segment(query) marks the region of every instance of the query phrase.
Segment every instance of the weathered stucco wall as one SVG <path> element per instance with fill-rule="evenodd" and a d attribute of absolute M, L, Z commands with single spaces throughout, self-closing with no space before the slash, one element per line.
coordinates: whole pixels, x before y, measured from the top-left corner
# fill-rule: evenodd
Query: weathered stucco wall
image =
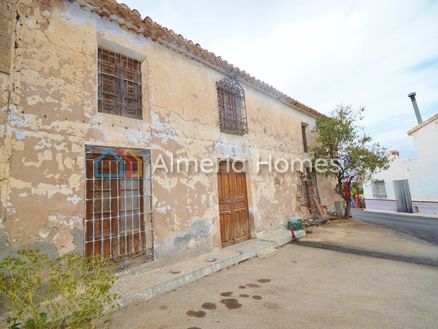
<path fill-rule="evenodd" d="M 9 1 L 0 2 L 0 46 L 2 53 L 0 57 L 0 202 L 0 250 L 8 246 L 4 226 L 6 215 L 5 201 L 7 196 L 7 181 L 9 166 L 9 160 L 11 148 L 10 145 L 10 139 L 6 139 L 6 123 L 8 115 L 10 92 L 13 87 L 11 73 L 12 69 L 11 64 L 12 54 L 14 50 L 14 33 L 16 17 L 15 2 Z"/>
<path fill-rule="evenodd" d="M 204 158 L 218 159 L 227 156 L 253 163 L 258 156 L 265 161 L 270 153 L 274 159 L 302 156 L 301 122 L 307 122 L 311 130 L 313 118 L 245 85 L 249 133 L 241 137 L 219 132 L 216 84 L 225 75 L 139 35 L 125 30 L 114 23 L 92 14 L 71 3 L 62 1 L 36 2 L 21 0 L 17 8 L 15 36 L 15 48 L 11 55 L 13 84 L 1 86 L 11 92 L 9 106 L 5 100 L 8 92 L 2 90 L 1 99 L 2 113 L 9 111 L 2 125 L 3 141 L 1 145 L 1 198 L 2 212 L 1 231 L 4 236 L 2 254 L 21 246 L 36 245 L 53 255 L 74 251 L 83 252 L 83 229 L 85 186 L 85 145 L 94 145 L 151 149 L 153 163 L 160 155 L 199 159 Z M 190 173 L 167 173 L 158 170 L 153 177 L 153 217 L 155 232 L 155 251 L 157 259 L 169 259 L 204 252 L 220 245 L 217 185 L 216 174 Z M 142 61 L 143 103 L 143 119 L 139 120 L 97 113 L 97 49 L 99 45 L 112 48 Z M 264 172 L 257 173 L 249 166 L 247 185 L 253 235 L 260 231 L 280 228 L 292 214 L 303 215 L 303 207 L 296 201 L 300 182 L 298 173 L 277 174 Z M 332 207 L 333 195 L 326 194 L 323 200 L 326 206 Z M 322 180 L 319 185 L 327 191 L 329 184 Z"/>

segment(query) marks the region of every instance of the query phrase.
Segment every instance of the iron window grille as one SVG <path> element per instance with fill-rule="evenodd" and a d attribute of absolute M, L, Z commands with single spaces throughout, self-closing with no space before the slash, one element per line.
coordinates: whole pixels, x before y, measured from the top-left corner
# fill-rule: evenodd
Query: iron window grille
<path fill-rule="evenodd" d="M 384 180 L 376 180 L 376 179 L 371 181 L 371 184 L 373 196 L 375 198 L 382 199 L 387 198 L 386 189 Z"/>
<path fill-rule="evenodd" d="M 152 195 L 151 186 L 151 173 L 150 150 L 140 150 L 86 146 L 86 216 L 84 222 L 84 238 L 85 252 L 87 256 L 95 255 L 110 259 L 120 263 L 141 256 L 144 261 L 153 259 Z"/>
<path fill-rule="evenodd" d="M 99 47 L 98 52 L 98 112 L 124 116 L 138 119 L 142 119 L 142 94 L 141 71 L 141 63 L 134 59 L 128 57 Z"/>
<path fill-rule="evenodd" d="M 216 82 L 216 85 L 218 96 L 219 122 L 221 131 L 227 133 L 238 135 L 243 135 L 248 132 L 245 99 L 245 94 L 244 90 L 239 83 L 235 79 L 228 77 Z"/>

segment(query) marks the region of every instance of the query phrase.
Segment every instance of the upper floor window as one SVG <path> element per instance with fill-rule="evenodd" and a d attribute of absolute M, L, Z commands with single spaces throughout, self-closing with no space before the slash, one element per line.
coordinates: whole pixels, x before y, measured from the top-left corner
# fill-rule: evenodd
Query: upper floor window
<path fill-rule="evenodd" d="M 220 131 L 237 135 L 242 135 L 248 133 L 247 123 L 245 101 L 245 94 L 243 89 L 239 83 L 234 79 L 228 77 L 217 82 L 216 84 L 218 96 L 218 101 L 220 125 Z"/>
<path fill-rule="evenodd" d="M 305 123 L 302 123 L 301 126 L 302 135 L 303 147 L 304 152 L 308 152 L 307 132 L 307 126 L 309 126 Z"/>
<path fill-rule="evenodd" d="M 142 118 L 142 96 L 141 73 L 141 63 L 134 59 L 128 57 L 99 47 L 98 52 L 98 111 L 100 112 L 140 119 Z"/>

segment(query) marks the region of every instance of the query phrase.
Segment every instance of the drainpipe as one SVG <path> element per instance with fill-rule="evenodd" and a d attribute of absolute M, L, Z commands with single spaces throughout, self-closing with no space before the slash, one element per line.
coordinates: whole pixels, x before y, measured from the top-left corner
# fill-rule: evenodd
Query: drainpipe
<path fill-rule="evenodd" d="M 422 123 L 422 119 L 421 114 L 418 107 L 416 100 L 416 92 L 412 92 L 408 94 L 408 96 L 411 100 L 415 113 L 418 123 L 418 124 Z"/>

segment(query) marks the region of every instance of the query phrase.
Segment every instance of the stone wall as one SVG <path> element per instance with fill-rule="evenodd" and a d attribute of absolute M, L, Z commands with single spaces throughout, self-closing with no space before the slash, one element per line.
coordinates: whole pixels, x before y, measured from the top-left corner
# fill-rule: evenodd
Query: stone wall
<path fill-rule="evenodd" d="M 152 163 L 161 155 L 167 156 L 171 153 L 182 158 L 206 158 L 218 159 L 227 156 L 253 163 L 258 156 L 265 160 L 270 153 L 274 158 L 302 156 L 301 122 L 308 123 L 311 130 L 314 118 L 243 84 L 245 90 L 249 133 L 243 137 L 220 133 L 218 122 L 217 96 L 215 84 L 224 74 L 188 57 L 127 30 L 72 3 L 61 1 L 30 1 L 20 0 L 17 8 L 15 38 L 15 51 L 12 55 L 13 63 L 13 83 L 8 87 L 11 92 L 8 104 L 2 103 L 2 113 L 8 108 L 7 120 L 2 123 L 3 142 L 1 152 L 2 165 L 1 176 L 1 205 L 4 210 L 1 225 L 4 245 L 3 254 L 22 246 L 36 246 L 53 255 L 74 251 L 83 253 L 83 222 L 85 210 L 85 145 L 92 145 L 151 149 Z M 156 172 L 153 177 L 153 212 L 155 253 L 157 259 L 167 261 L 204 252 L 220 246 L 217 186 L 216 174 L 191 173 L 187 174 Z M 110 48 L 142 61 L 143 105 L 143 119 L 139 120 L 105 114 L 97 112 L 96 58 L 98 46 Z M 255 173 L 250 165 L 247 181 L 252 233 L 281 228 L 293 214 L 304 215 L 302 205 L 297 203 L 299 173 L 272 174 L 267 172 Z M 324 193 L 323 204 L 333 210 L 335 196 L 330 182 L 322 179 L 318 182 Z"/>
<path fill-rule="evenodd" d="M 6 123 L 8 115 L 10 92 L 12 87 L 11 70 L 11 64 L 12 54 L 14 50 L 14 33 L 16 18 L 15 2 L 9 0 L 0 2 L 0 47 L 1 51 L 0 62 L 0 202 L 0 248 L 4 249 L 8 248 L 8 243 L 4 228 L 4 224 L 6 216 L 6 210 L 7 190 L 10 149 L 10 139 L 6 139 Z"/>

